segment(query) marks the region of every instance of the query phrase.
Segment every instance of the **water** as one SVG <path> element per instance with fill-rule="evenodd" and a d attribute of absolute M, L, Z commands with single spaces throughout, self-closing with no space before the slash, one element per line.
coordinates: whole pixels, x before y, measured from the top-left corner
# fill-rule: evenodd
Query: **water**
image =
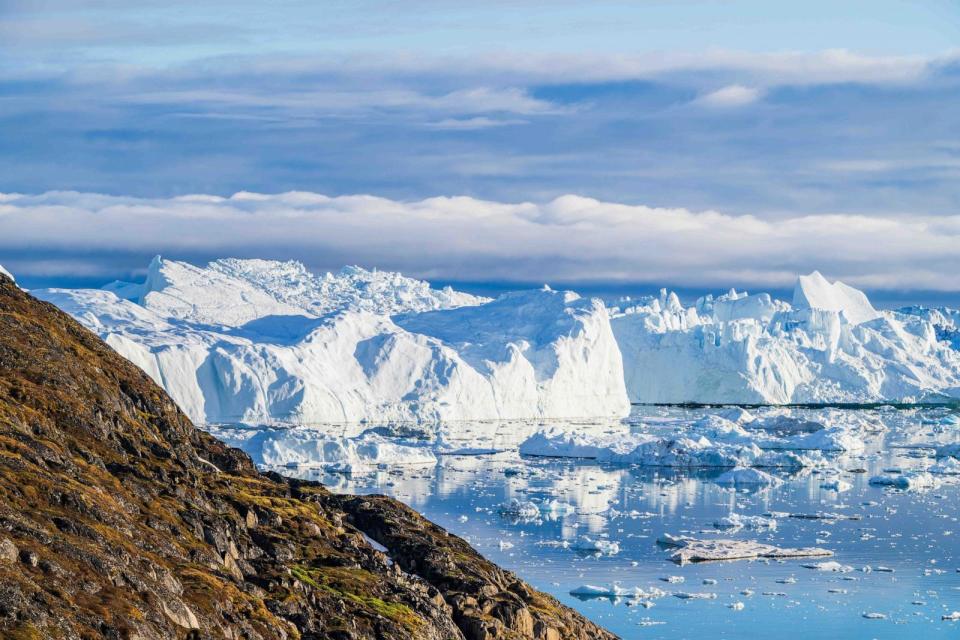
<path fill-rule="evenodd" d="M 842 473 L 853 488 L 840 493 L 822 488 L 822 473 L 777 474 L 784 484 L 754 492 L 727 490 L 711 482 L 721 471 L 673 473 L 668 470 L 602 466 L 584 461 L 520 458 L 515 452 L 468 456 L 442 456 L 436 468 L 381 469 L 369 474 L 343 476 L 307 469 L 282 469 L 284 473 L 319 479 L 336 492 L 384 493 L 407 503 L 438 524 L 469 541 L 479 552 L 624 638 L 736 638 L 751 637 L 856 638 L 955 637 L 960 631 L 960 622 L 942 621 L 941 616 L 960 609 L 960 489 L 948 477 L 940 488 L 923 492 L 891 490 L 868 485 L 869 477 L 893 466 L 905 470 L 929 467 L 931 450 L 914 448 L 919 443 L 960 441 L 960 427 L 933 424 L 943 409 L 895 410 L 869 409 L 862 416 L 889 428 L 869 442 L 865 453 L 836 459 L 833 465 L 843 470 L 866 469 L 866 473 Z M 834 560 L 855 569 L 848 573 L 821 572 L 801 567 L 812 560 L 740 561 L 679 566 L 669 560 L 669 551 L 655 543 L 665 533 L 706 538 L 750 539 L 787 547 L 817 546 L 835 551 Z M 609 585 L 716 594 L 715 599 L 684 600 L 670 595 L 652 600 L 650 609 L 630 600 L 578 599 L 568 593 L 582 584 Z M 741 514 L 834 512 L 855 519 L 813 520 L 780 517 L 776 531 L 716 532 L 713 521 L 732 512 Z M 526 522 L 501 516 L 497 508 L 510 498 L 539 501 L 556 498 L 575 505 L 576 514 Z M 636 407 L 628 423 L 667 430 L 703 414 L 707 409 Z M 609 556 L 588 555 L 559 545 L 574 542 L 583 534 L 619 542 L 620 552 Z M 670 575 L 684 578 L 683 584 L 663 581 Z M 825 413 L 809 409 L 803 416 L 825 417 Z M 886 619 L 867 619 L 873 613 L 883 614 Z M 729 606 L 742 601 L 741 611 Z M 498 433 L 499 442 L 510 435 Z"/>

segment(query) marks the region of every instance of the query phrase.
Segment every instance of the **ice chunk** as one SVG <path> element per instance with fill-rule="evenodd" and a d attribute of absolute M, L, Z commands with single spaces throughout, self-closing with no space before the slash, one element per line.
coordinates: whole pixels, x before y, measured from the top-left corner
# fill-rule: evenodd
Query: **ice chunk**
<path fill-rule="evenodd" d="M 825 549 L 817 548 L 783 548 L 754 541 L 717 539 L 711 540 L 704 540 L 685 537 L 676 537 L 666 534 L 657 540 L 658 544 L 676 549 L 671 555 L 671 559 L 680 564 L 701 562 L 764 558 L 782 559 L 790 558 L 833 556 L 833 552 Z"/>
<path fill-rule="evenodd" d="M 654 588 L 646 590 L 639 587 L 627 588 L 615 584 L 607 586 L 597 586 L 586 584 L 575 588 L 570 591 L 570 595 L 584 599 L 597 598 L 606 598 L 613 599 L 617 598 L 632 599 L 652 599 L 664 597 L 667 592 Z"/>
<path fill-rule="evenodd" d="M 727 516 L 718 519 L 714 522 L 714 526 L 721 528 L 725 528 L 738 529 L 742 528 L 775 530 L 777 527 L 777 519 L 760 516 L 746 516 L 735 513 L 732 513 Z"/>
<path fill-rule="evenodd" d="M 940 475 L 960 475 L 960 461 L 952 457 L 948 457 L 938 462 L 927 469 L 929 473 Z"/>
<path fill-rule="evenodd" d="M 874 476 L 869 479 L 869 484 L 879 486 L 889 486 L 907 490 L 917 490 L 937 488 L 941 482 L 929 473 L 918 471 L 905 472 L 907 473 L 880 475 Z"/>
<path fill-rule="evenodd" d="M 584 552 L 597 553 L 603 555 L 614 555 L 618 554 L 620 550 L 618 542 L 596 538 L 592 538 L 582 534 L 573 547 L 576 550 Z"/>
<path fill-rule="evenodd" d="M 522 501 L 514 498 L 501 505 L 498 510 L 501 515 L 522 519 L 534 519 L 538 518 L 540 514 L 540 510 L 535 503 Z"/>
<path fill-rule="evenodd" d="M 722 486 L 739 487 L 757 487 L 776 486 L 782 482 L 774 476 L 759 469 L 739 467 L 729 470 L 714 480 L 715 483 Z"/>
<path fill-rule="evenodd" d="M 367 432 L 355 437 L 338 437 L 310 428 L 262 429 L 231 427 L 213 427 L 212 433 L 232 446 L 242 449 L 258 464 L 270 466 L 296 466 L 321 467 L 345 473 L 358 472 L 381 466 L 406 466 L 431 467 L 436 465 L 437 459 L 431 450 L 423 445 L 406 443 L 385 437 L 373 432 Z"/>
<path fill-rule="evenodd" d="M 825 561 L 821 562 L 804 564 L 801 565 L 802 567 L 819 571 L 828 572 L 848 573 L 854 571 L 854 568 L 848 565 L 844 565 L 834 561 Z"/>

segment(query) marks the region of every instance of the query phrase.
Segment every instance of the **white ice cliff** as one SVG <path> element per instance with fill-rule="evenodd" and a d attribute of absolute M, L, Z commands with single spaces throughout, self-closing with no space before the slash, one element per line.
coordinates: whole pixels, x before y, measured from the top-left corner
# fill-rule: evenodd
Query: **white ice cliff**
<path fill-rule="evenodd" d="M 511 293 L 492 301 L 447 289 L 437 291 L 424 282 L 389 273 L 349 267 L 336 274 L 315 276 L 298 263 L 255 260 L 220 260 L 203 267 L 156 258 L 150 266 L 145 284 L 113 283 L 102 290 L 47 289 L 33 292 L 70 313 L 163 385 L 188 415 L 199 422 L 282 422 L 315 423 L 405 420 L 438 421 L 539 418 L 622 417 L 629 411 L 620 356 L 603 302 L 549 289 Z"/>
<path fill-rule="evenodd" d="M 863 293 L 839 282 L 831 284 L 817 272 L 798 278 L 792 304 L 771 299 L 768 294 L 750 295 L 733 291 L 717 298 L 703 297 L 693 306 L 684 308 L 675 294 L 662 291 L 661 296 L 613 310 L 612 326 L 622 353 L 628 393 L 634 403 L 822 403 L 900 401 L 931 401 L 960 397 L 960 352 L 949 342 L 953 319 L 949 312 L 907 313 L 875 310 Z"/>
<path fill-rule="evenodd" d="M 545 289 L 508 293 L 492 301 L 392 273 L 348 267 L 336 274 L 314 275 L 297 262 L 225 259 L 202 267 L 156 258 L 142 284 L 114 282 L 100 290 L 47 289 L 33 292 L 72 314 L 164 386 L 191 417 L 200 422 L 330 423 L 593 418 L 620 418 L 628 413 L 630 403 L 805 403 L 931 401 L 960 397 L 960 311 L 911 307 L 897 312 L 876 310 L 862 292 L 816 273 L 798 278 L 791 304 L 764 294 L 729 293 L 715 298 L 707 296 L 686 308 L 672 292 L 607 309 L 601 301 Z M 797 435 L 788 449 L 850 448 L 830 431 Z M 660 455 L 651 443 L 633 453 L 634 457 Z"/>

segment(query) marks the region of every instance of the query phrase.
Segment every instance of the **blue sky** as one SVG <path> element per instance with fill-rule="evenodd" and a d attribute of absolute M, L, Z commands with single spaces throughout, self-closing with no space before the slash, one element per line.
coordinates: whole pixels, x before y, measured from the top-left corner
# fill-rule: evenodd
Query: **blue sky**
<path fill-rule="evenodd" d="M 306 191 L 335 196 L 369 194 L 406 204 L 438 196 L 465 196 L 484 201 L 543 204 L 568 194 L 622 204 L 791 222 L 810 216 L 864 216 L 869 219 L 943 221 L 951 234 L 960 223 L 960 63 L 960 5 L 955 2 L 766 2 L 754 1 L 593 2 L 492 1 L 468 7 L 438 0 L 406 2 L 121 2 L 117 0 L 7 0 L 0 13 L 0 192 L 31 194 L 65 190 L 153 200 L 193 194 Z M 814 267 L 877 291 L 930 290 L 950 299 L 960 287 L 939 271 L 960 268 L 957 261 L 906 256 L 898 264 L 855 248 L 849 257 L 811 255 L 807 239 L 783 248 L 794 256 L 777 264 L 707 263 L 663 256 L 661 264 L 577 260 L 578 267 L 552 270 L 546 254 L 533 266 L 520 256 L 497 278 L 523 282 L 549 280 L 713 286 L 720 272 L 738 286 L 786 287 L 788 271 Z M 0 261 L 27 278 L 73 278 L 79 270 L 96 279 L 132 273 L 148 253 L 186 251 L 159 233 L 155 250 L 94 242 L 30 235 L 28 213 L 17 209 L 0 228 Z M 486 280 L 480 270 L 455 263 L 430 264 L 423 248 L 410 243 L 411 258 L 398 253 L 381 266 L 452 281 Z M 318 268 L 373 259 L 361 251 L 355 256 L 295 239 L 296 250 L 262 247 L 272 257 L 297 257 Z M 258 251 L 253 237 L 232 244 L 196 241 L 189 252 L 194 259 Z M 684 247 L 709 253 L 711 238 L 705 234 Z M 905 284 L 902 274 L 916 272 L 917 282 Z"/>

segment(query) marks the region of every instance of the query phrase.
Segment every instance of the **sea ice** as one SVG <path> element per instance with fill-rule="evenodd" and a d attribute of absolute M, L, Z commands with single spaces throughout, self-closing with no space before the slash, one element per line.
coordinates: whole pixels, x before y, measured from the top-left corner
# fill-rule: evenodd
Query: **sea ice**
<path fill-rule="evenodd" d="M 615 555 L 619 553 L 620 549 L 618 542 L 596 538 L 592 538 L 583 534 L 578 539 L 572 548 L 578 551 L 597 553 L 603 555 Z"/>
<path fill-rule="evenodd" d="M 930 489 L 937 488 L 941 482 L 929 473 L 920 471 L 911 471 L 900 474 L 879 475 L 871 477 L 868 484 L 880 486 L 888 486 L 908 490 L 915 490 Z"/>
<path fill-rule="evenodd" d="M 765 529 L 774 530 L 778 527 L 776 519 L 762 516 L 746 516 L 735 513 L 732 513 L 727 516 L 718 519 L 714 522 L 714 526 L 719 528 L 736 529 L 746 528 L 755 529 Z"/>
<path fill-rule="evenodd" d="M 754 541 L 717 539 L 705 540 L 683 537 L 677 537 L 666 534 L 657 540 L 658 544 L 676 549 L 671 555 L 671 559 L 680 564 L 701 562 L 764 558 L 777 559 L 832 556 L 833 552 L 825 549 L 817 548 L 783 548 Z"/>
<path fill-rule="evenodd" d="M 535 503 L 527 501 L 522 501 L 515 498 L 501 505 L 498 510 L 500 514 L 505 516 L 522 519 L 537 519 L 540 515 L 540 509 Z"/>
<path fill-rule="evenodd" d="M 654 588 L 646 590 L 639 587 L 627 588 L 615 584 L 606 586 L 582 585 L 570 591 L 570 595 L 582 598 L 605 598 L 614 599 L 618 598 L 631 599 L 652 599 L 664 597 L 667 593 L 661 590 Z"/>
<path fill-rule="evenodd" d="M 724 473 L 714 480 L 715 483 L 722 486 L 739 487 L 777 486 L 781 481 L 774 476 L 759 469 L 738 467 L 730 470 Z"/>

